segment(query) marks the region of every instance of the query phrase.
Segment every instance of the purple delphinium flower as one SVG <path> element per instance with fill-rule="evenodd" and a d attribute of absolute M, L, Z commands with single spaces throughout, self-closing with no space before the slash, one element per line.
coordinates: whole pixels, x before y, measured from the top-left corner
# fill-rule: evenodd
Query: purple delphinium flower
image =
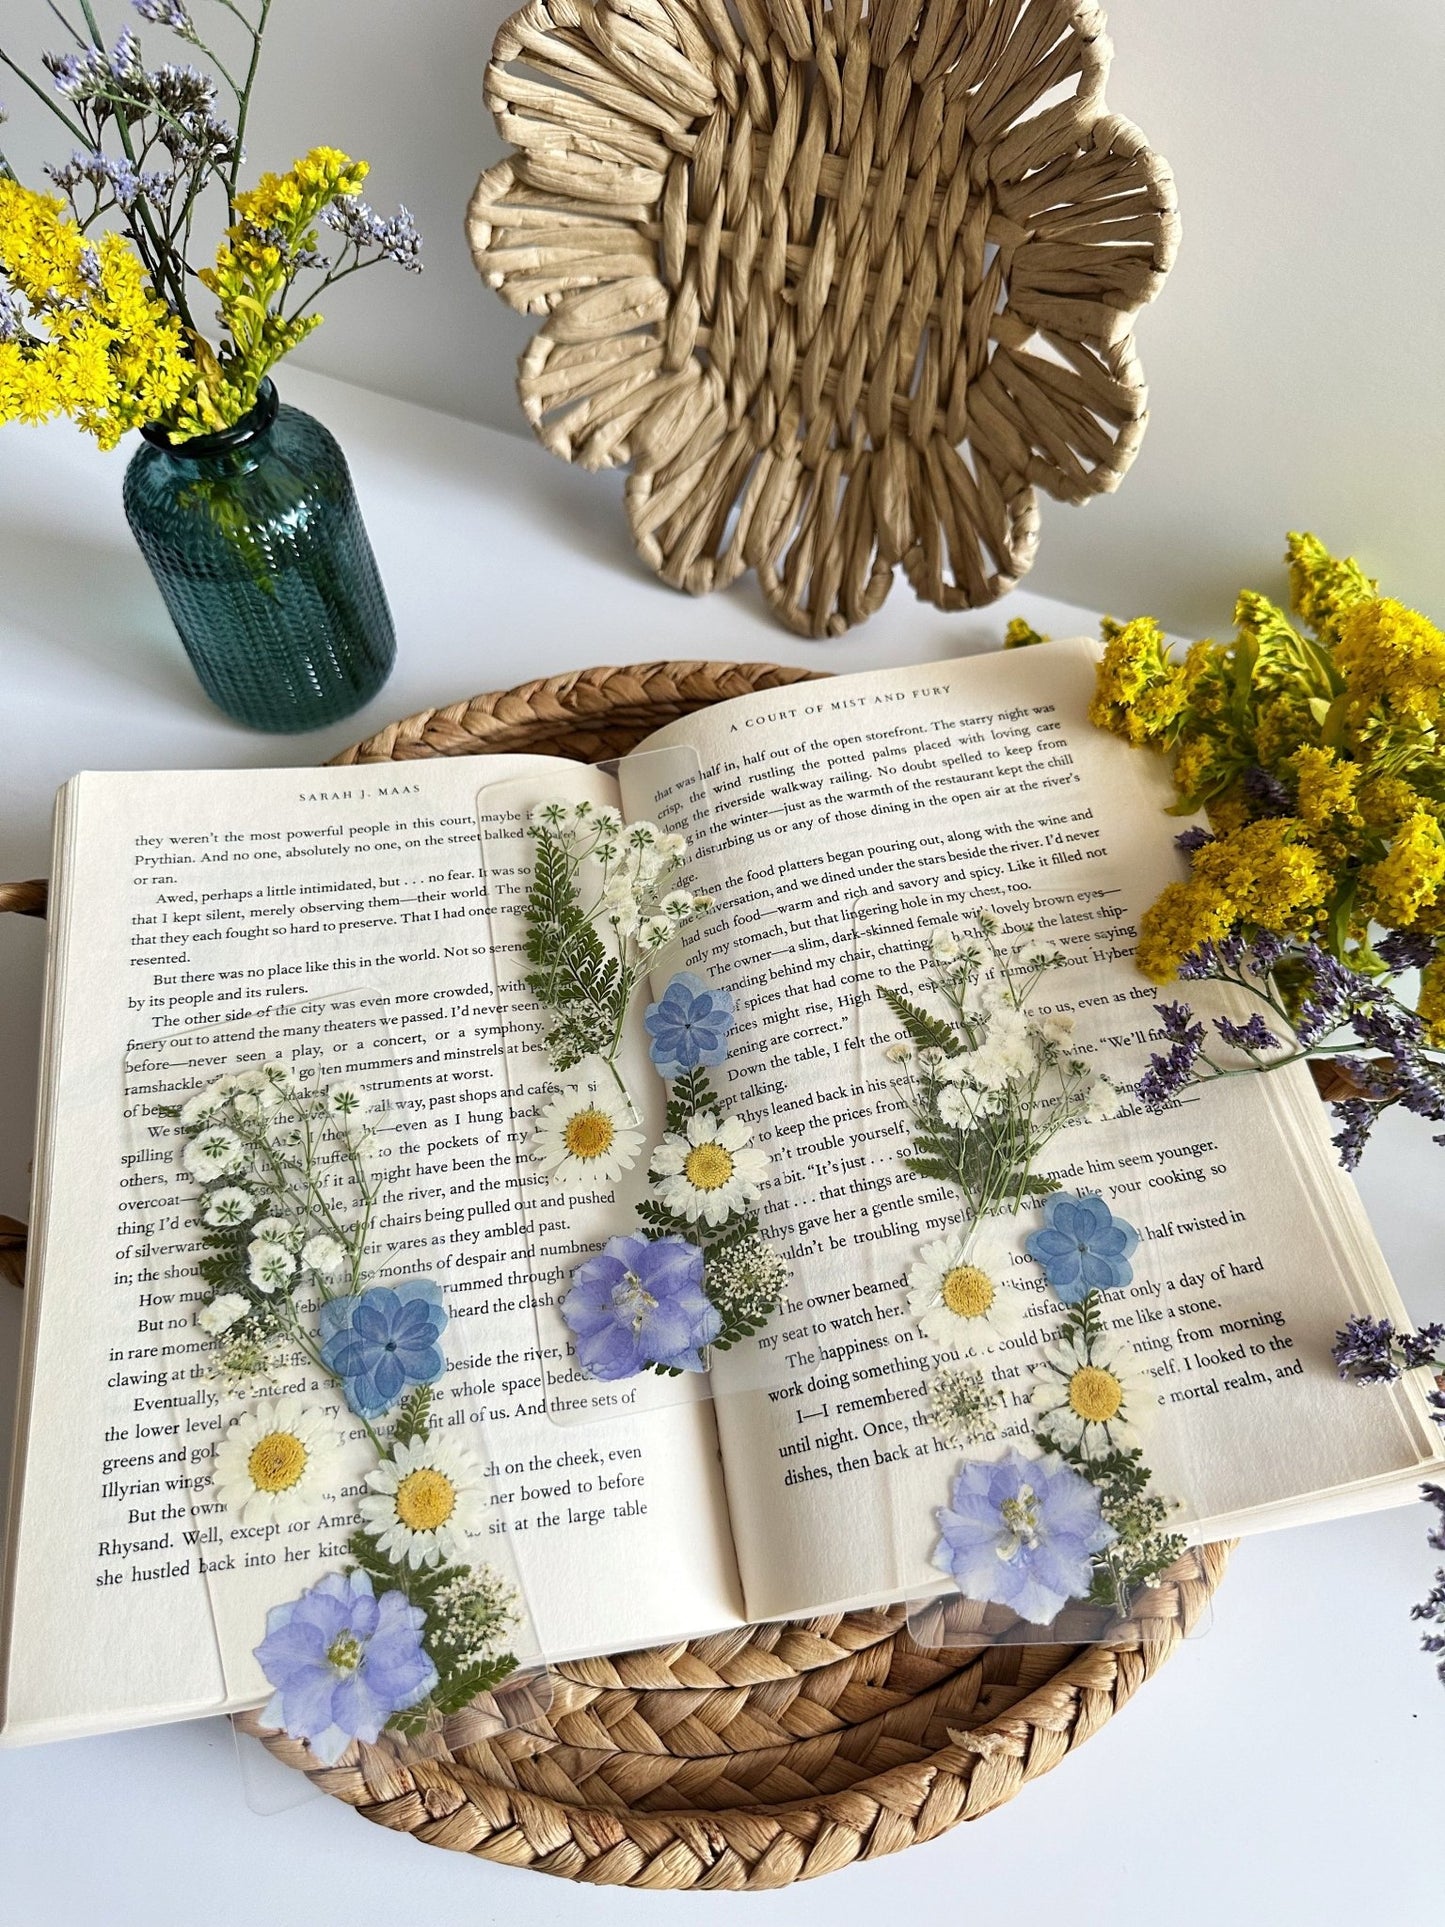
<path fill-rule="evenodd" d="M 1215 1028 L 1223 1040 L 1234 1048 L 1249 1052 L 1258 1053 L 1280 1048 L 1281 1040 L 1268 1027 L 1261 1013 L 1255 1011 L 1243 1025 L 1220 1016 L 1214 1019 Z"/>
<path fill-rule="evenodd" d="M 727 1049 L 726 1038 L 735 1020 L 734 1000 L 729 992 L 713 988 L 693 973 L 682 971 L 672 977 L 659 1001 L 647 1007 L 643 1023 L 650 1036 L 649 1054 L 661 1075 L 669 1079 L 700 1066 L 717 1067 L 725 1061 Z"/>
<path fill-rule="evenodd" d="M 429 1278 L 415 1277 L 393 1286 L 374 1286 L 359 1294 L 334 1297 L 322 1304 L 318 1318 L 323 1364 L 339 1379 L 349 1408 L 363 1419 L 374 1419 L 392 1408 L 409 1387 L 435 1383 L 445 1365 L 438 1341 L 448 1320 L 438 1285 Z"/>
<path fill-rule="evenodd" d="M 1087 1595 L 1093 1579 L 1093 1556 L 1113 1543 L 1117 1532 L 1102 1518 L 1099 1492 L 1094 1485 L 1053 1453 L 1034 1460 L 1012 1447 L 999 1462 L 967 1461 L 955 1477 L 950 1505 L 936 1511 L 941 1535 L 932 1562 L 950 1575 L 965 1598 L 1005 1605 L 1029 1623 L 1048 1624 L 1069 1600 Z"/>
<path fill-rule="evenodd" d="M 1092 1291 L 1121 1289 L 1132 1280 L 1131 1258 L 1139 1243 L 1139 1233 L 1129 1222 L 1115 1216 L 1100 1196 L 1059 1190 L 1049 1195 L 1043 1203 L 1044 1226 L 1028 1234 L 1024 1242 L 1027 1253 L 1040 1265 L 1057 1297 L 1065 1304 L 1077 1305 Z"/>
<path fill-rule="evenodd" d="M 676 1371 L 704 1371 L 703 1349 L 721 1333 L 723 1319 L 702 1290 L 704 1261 L 701 1249 L 674 1235 L 652 1240 L 636 1234 L 610 1239 L 602 1251 L 580 1265 L 560 1306 L 562 1318 L 576 1337 L 579 1361 L 588 1375 L 605 1381 L 629 1377 L 654 1364 Z"/>
<path fill-rule="evenodd" d="M 421 1700 L 437 1684 L 438 1672 L 421 1644 L 427 1615 L 396 1589 L 375 1597 L 369 1575 L 357 1569 L 349 1575 L 329 1574 L 295 1600 L 269 1610 L 265 1637 L 254 1655 L 275 1691 L 260 1716 L 262 1723 L 305 1741 L 321 1764 L 334 1765 L 352 1740 L 375 1741 L 389 1717 Z"/>

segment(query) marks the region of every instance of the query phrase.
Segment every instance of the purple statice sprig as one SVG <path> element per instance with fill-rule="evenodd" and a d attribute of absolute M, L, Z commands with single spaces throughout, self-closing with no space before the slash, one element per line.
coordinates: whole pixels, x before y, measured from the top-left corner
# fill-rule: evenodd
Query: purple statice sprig
<path fill-rule="evenodd" d="M 365 202 L 355 197 L 347 197 L 335 202 L 323 211 L 321 219 L 351 244 L 358 254 L 371 253 L 378 259 L 391 262 L 410 272 L 421 273 L 423 265 L 420 259 L 421 238 L 413 216 L 405 206 L 399 206 L 396 215 L 381 217 Z"/>
<path fill-rule="evenodd" d="M 1411 1330 L 1397 1330 L 1390 1319 L 1361 1315 L 1349 1321 L 1337 1334 L 1332 1352 L 1340 1377 L 1359 1383 L 1393 1383 L 1405 1371 L 1426 1368 L 1445 1372 L 1445 1324 L 1433 1323 Z"/>
<path fill-rule="evenodd" d="M 1182 960 L 1178 973 L 1184 981 L 1220 983 L 1241 991 L 1263 1007 L 1243 1021 L 1217 1016 L 1211 1022 L 1217 1038 L 1245 1061 L 1222 1063 L 1208 1053 L 1208 1031 L 1188 1005 L 1178 1001 L 1157 1005 L 1165 1051 L 1154 1053 L 1135 1093 L 1149 1111 L 1160 1112 L 1189 1088 L 1225 1077 L 1275 1070 L 1307 1060 L 1333 1060 L 1356 1088 L 1333 1106 L 1336 1149 L 1345 1170 L 1357 1167 L 1374 1125 L 1385 1111 L 1396 1105 L 1428 1120 L 1445 1123 L 1445 1054 L 1431 1046 L 1419 1016 L 1395 991 L 1396 978 L 1434 955 L 1433 945 L 1404 933 L 1389 933 L 1371 955 L 1372 971 L 1351 967 L 1315 941 L 1288 940 L 1269 932 L 1237 926 L 1219 941 L 1202 945 Z M 1289 1008 L 1277 990 L 1285 965 L 1295 983 Z"/>

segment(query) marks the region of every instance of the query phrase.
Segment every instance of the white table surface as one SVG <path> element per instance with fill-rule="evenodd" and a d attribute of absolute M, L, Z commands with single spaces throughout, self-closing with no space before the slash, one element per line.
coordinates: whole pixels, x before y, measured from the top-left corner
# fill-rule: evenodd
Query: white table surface
<path fill-rule="evenodd" d="M 0 1919 L 17 1927 L 191 1923 L 364 1927 L 414 1917 L 531 1923 L 737 1914 L 771 1922 L 1106 1920 L 1114 1927 L 1414 1921 L 1439 1902 L 1445 1702 L 1407 1616 L 1438 1560 L 1424 1544 L 1426 1513 L 1414 1508 L 1248 1541 L 1236 1555 L 1210 1625 L 1121 1716 L 1011 1807 L 915 1851 L 768 1897 L 650 1897 L 556 1883 L 399 1840 L 320 1796 L 291 1805 L 299 1783 L 220 1719 L 0 1753 Z M 809 645 L 774 627 L 750 585 L 695 603 L 659 587 L 632 555 L 615 479 L 575 473 L 525 441 L 314 376 L 287 372 L 283 393 L 324 418 L 347 448 L 396 618 L 400 655 L 391 682 L 361 715 L 304 738 L 257 736 L 227 723 L 202 698 L 121 515 L 123 453 L 104 459 L 64 427 L 4 431 L 0 460 L 0 878 L 46 874 L 52 793 L 77 769 L 315 763 L 395 716 L 589 663 L 693 656 L 771 659 L 845 670 L 940 658 L 994 642 L 1014 612 L 1057 632 L 1089 627 L 1081 613 L 1022 593 L 981 614 L 951 618 L 918 604 L 902 581 L 875 620 L 839 644 Z M 1418 1317 L 1442 1316 L 1441 1154 L 1416 1126 L 1385 1129 L 1362 1173 L 1362 1191 L 1408 1303 Z M 0 1211 L 25 1217 L 41 992 L 43 925 L 0 917 Z M 0 1286 L 0 1458 L 8 1452 L 20 1302 Z M 1193 532 L 1205 566 L 1210 531 Z"/>

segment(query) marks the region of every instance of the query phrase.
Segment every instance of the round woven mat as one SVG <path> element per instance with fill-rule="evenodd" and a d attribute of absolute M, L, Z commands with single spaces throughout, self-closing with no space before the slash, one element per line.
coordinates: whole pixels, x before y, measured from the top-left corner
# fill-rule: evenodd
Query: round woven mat
<path fill-rule="evenodd" d="M 305 1745 L 260 1729 L 252 1714 L 237 1720 L 278 1758 L 371 1820 L 429 1844 L 586 1882 L 659 1889 L 737 1890 L 777 1887 L 901 1849 L 996 1809 L 1095 1732 L 1155 1672 L 1202 1615 L 1227 1563 L 1228 1547 L 1208 1544 L 1183 1557 L 1105 1645 L 1003 1644 L 991 1610 L 965 1645 L 917 1644 L 899 1607 L 750 1627 L 671 1646 L 556 1665 L 525 1722 L 501 1728 L 485 1713 L 460 1713 L 422 1747 L 388 1736 L 336 1768 L 316 1767 Z M 553 753 L 589 761 L 623 753 L 660 724 L 718 700 L 807 678 L 809 672 L 768 664 L 666 662 L 556 676 L 409 717 L 341 753 L 338 764 L 510 752 Z M 0 907 L 34 912 L 43 905 L 43 885 L 0 886 Z"/>

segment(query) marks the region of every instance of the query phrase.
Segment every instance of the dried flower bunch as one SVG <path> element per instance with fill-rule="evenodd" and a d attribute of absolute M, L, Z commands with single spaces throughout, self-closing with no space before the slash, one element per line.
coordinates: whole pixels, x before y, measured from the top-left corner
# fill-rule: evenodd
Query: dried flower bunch
<path fill-rule="evenodd" d="M 1179 840 L 1192 859 L 1189 879 L 1169 885 L 1141 921 L 1138 961 L 1147 976 L 1225 982 L 1258 1006 L 1246 1019 L 1217 1018 L 1212 1039 L 1184 1003 L 1161 1004 L 1165 1043 L 1139 1090 L 1158 1109 L 1191 1083 L 1330 1057 L 1354 1088 L 1336 1107 L 1342 1163 L 1353 1168 L 1377 1118 L 1396 1104 L 1439 1124 L 1445 1113 L 1445 635 L 1423 616 L 1384 596 L 1353 559 L 1337 560 L 1311 535 L 1291 535 L 1288 546 L 1293 616 L 1253 591 L 1240 596 L 1231 643 L 1198 642 L 1177 662 L 1152 619 L 1108 625 L 1092 719 L 1121 738 L 1170 756 L 1179 814 L 1205 810 L 1211 828 L 1187 830 Z"/>
<path fill-rule="evenodd" d="M 407 210 L 380 218 L 360 198 L 368 165 L 328 146 L 314 148 L 282 174 L 266 173 L 249 190 L 240 188 L 245 132 L 272 0 L 205 0 L 221 42 L 178 0 L 132 0 L 141 21 L 168 32 L 207 62 L 210 72 L 184 61 L 148 65 L 129 25 L 112 40 L 103 33 L 90 0 L 77 0 L 78 18 L 49 0 L 69 45 L 43 56 L 49 86 L 32 76 L 1 46 L 0 63 L 48 107 L 74 143 L 69 161 L 45 169 L 59 196 L 21 186 L 0 153 L 0 423 L 68 416 L 108 448 L 128 429 L 156 423 L 178 442 L 228 429 L 251 411 L 266 373 L 322 322 L 316 303 L 341 279 L 383 260 L 419 272 L 420 237 Z M 197 223 L 208 204 L 224 210 L 224 237 L 208 264 L 197 252 Z M 214 298 L 218 343 L 207 340 L 204 298 Z"/>
<path fill-rule="evenodd" d="M 1118 485 L 1144 433 L 1145 391 L 1128 324 L 1161 285 L 1177 244 L 1172 179 L 1137 131 L 1103 105 L 1110 47 L 1090 0 L 951 0 L 932 8 L 746 0 L 733 10 L 701 0 L 638 8 L 631 0 L 536 0 L 500 28 L 487 80 L 487 101 L 514 153 L 481 178 L 469 218 L 480 273 L 511 307 L 546 319 L 519 366 L 523 410 L 547 447 L 590 468 L 631 464 L 626 502 L 638 551 L 666 582 L 695 594 L 724 586 L 751 567 L 774 614 L 803 635 L 837 635 L 881 606 L 900 563 L 919 595 L 946 609 L 980 605 L 1008 589 L 1031 564 L 1037 540 L 1036 488 L 1073 503 Z"/>

